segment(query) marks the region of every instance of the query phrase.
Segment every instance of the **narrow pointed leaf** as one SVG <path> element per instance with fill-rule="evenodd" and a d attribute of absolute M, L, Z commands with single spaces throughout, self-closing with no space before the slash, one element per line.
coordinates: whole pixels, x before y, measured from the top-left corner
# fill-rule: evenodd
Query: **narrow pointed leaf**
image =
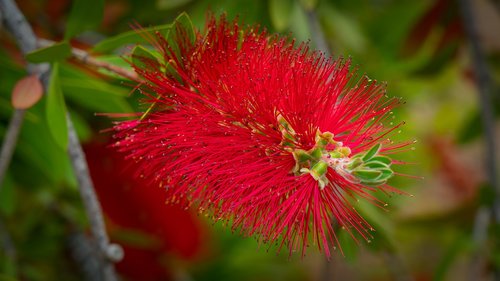
<path fill-rule="evenodd" d="M 108 53 L 113 51 L 121 47 L 132 44 L 144 43 L 148 43 L 148 37 L 155 36 L 155 33 L 158 32 L 164 35 L 171 28 L 172 24 L 165 24 L 167 25 L 162 25 L 125 32 L 101 41 L 93 47 L 92 52 L 101 53 Z"/>
<path fill-rule="evenodd" d="M 392 164 L 392 160 L 388 157 L 384 156 L 376 156 L 371 158 L 371 161 L 376 161 L 384 163 L 387 165 L 388 165 Z"/>
<path fill-rule="evenodd" d="M 69 100 L 93 112 L 111 112 L 115 113 L 132 112 L 133 110 L 127 101 L 129 91 L 125 88 L 107 83 L 88 75 L 73 67 L 67 64 L 62 64 L 60 67 L 60 83 L 64 94 L 65 100 Z"/>
<path fill-rule="evenodd" d="M 137 46 L 133 49 L 132 56 L 132 63 L 137 67 L 141 69 L 160 69 L 160 64 L 157 58 L 147 49 L 141 46 Z"/>
<path fill-rule="evenodd" d="M 66 150 L 68 142 L 68 132 L 66 120 L 66 108 L 61 88 L 59 74 L 59 64 L 55 62 L 52 66 L 52 70 L 48 88 L 46 107 L 46 118 L 47 122 L 50 132 L 58 146 L 64 150 Z"/>
<path fill-rule="evenodd" d="M 183 30 L 187 33 L 181 35 L 186 35 L 190 42 L 192 43 L 195 41 L 196 37 L 193 25 L 191 20 L 187 13 L 183 12 L 175 19 L 174 24 L 175 25 L 177 29 Z"/>
<path fill-rule="evenodd" d="M 363 161 L 367 161 L 369 160 L 376 155 L 379 151 L 381 146 L 380 144 L 375 144 L 370 150 L 366 152 L 362 159 Z"/>
<path fill-rule="evenodd" d="M 381 181 L 386 181 L 393 176 L 394 172 L 392 170 L 388 169 L 384 169 L 382 170 L 378 170 L 381 172 L 380 176 L 376 178 L 376 180 Z"/>
<path fill-rule="evenodd" d="M 386 164 L 378 161 L 370 161 L 366 163 L 363 166 L 370 169 L 379 169 L 384 168 L 388 169 L 390 167 Z"/>
<path fill-rule="evenodd" d="M 65 59 L 71 56 L 71 46 L 67 41 L 63 41 L 52 45 L 47 47 L 41 48 L 33 51 L 27 54 L 25 58 L 30 62 L 34 63 L 51 62 L 60 61 Z"/>
<path fill-rule="evenodd" d="M 183 44 L 188 43 L 192 43 L 195 41 L 196 37 L 193 25 L 189 17 L 186 13 L 181 13 L 174 21 L 172 24 L 172 28 L 167 32 L 166 37 L 168 44 L 171 49 L 176 55 L 178 57 L 180 57 L 180 49 Z"/>
<path fill-rule="evenodd" d="M 359 170 L 353 172 L 353 175 L 360 179 L 362 181 L 372 181 L 374 180 L 381 175 L 381 172 L 376 170 Z"/>

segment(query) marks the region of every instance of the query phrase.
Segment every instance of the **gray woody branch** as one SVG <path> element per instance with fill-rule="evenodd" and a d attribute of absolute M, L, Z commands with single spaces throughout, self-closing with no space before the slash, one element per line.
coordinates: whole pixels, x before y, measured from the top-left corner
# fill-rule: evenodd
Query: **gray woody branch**
<path fill-rule="evenodd" d="M 68 113 L 66 117 L 68 126 L 68 134 L 69 140 L 68 153 L 78 182 L 81 195 L 89 220 L 92 233 L 99 249 L 100 254 L 96 256 L 102 266 L 102 272 L 103 280 L 110 281 L 119 280 L 114 269 L 113 262 L 120 260 L 123 256 L 123 251 L 120 246 L 109 243 L 109 239 L 105 230 L 105 226 L 101 208 L 95 192 L 83 151 L 78 139 L 71 120 Z M 36 49 L 37 45 L 37 39 L 30 26 L 16 5 L 13 0 L 0 0 L 0 10 L 5 25 L 8 31 L 13 35 L 23 54 L 30 52 Z M 9 163 L 15 146 L 22 122 L 24 111 L 16 110 L 11 121 L 2 149 L 0 158 L 4 171 L 0 170 L 0 180 L 1 180 Z M 38 73 L 40 78 L 48 69 L 47 65 L 28 65 L 28 71 L 31 73 Z M 40 79 L 46 90 L 47 88 L 47 79 Z"/>
<path fill-rule="evenodd" d="M 488 182 L 495 195 L 493 206 L 490 208 L 481 205 L 476 214 L 473 231 L 473 239 L 479 248 L 476 251 L 473 255 L 469 280 L 476 280 L 481 276 L 481 272 L 485 262 L 484 253 L 486 247 L 485 242 L 487 238 L 488 229 L 490 225 L 492 216 L 497 224 L 500 223 L 500 186 L 496 175 L 497 167 L 496 159 L 494 110 L 492 106 L 492 100 L 491 93 L 492 81 L 483 50 L 481 48 L 472 4 L 470 0 L 460 0 L 459 2 L 462 14 L 462 18 L 469 44 L 472 61 L 474 66 L 476 82 L 478 87 L 478 95 L 482 121 L 485 145 L 485 166 Z M 497 268 L 495 274 L 495 280 L 500 280 L 500 269 Z"/>

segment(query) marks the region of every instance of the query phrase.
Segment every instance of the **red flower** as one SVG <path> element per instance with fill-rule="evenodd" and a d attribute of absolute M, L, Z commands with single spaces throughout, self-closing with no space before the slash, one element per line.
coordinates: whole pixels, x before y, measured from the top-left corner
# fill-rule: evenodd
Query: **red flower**
<path fill-rule="evenodd" d="M 94 185 L 107 220 L 108 232 L 112 241 L 121 245 L 125 252 L 124 259 L 117 264 L 117 270 L 129 280 L 172 280 L 174 275 L 168 267 L 161 263 L 168 259 L 193 260 L 199 258 L 203 249 L 203 238 L 206 234 L 201 223 L 196 216 L 177 206 L 165 205 L 166 195 L 164 190 L 155 186 L 149 186 L 145 180 L 133 177 L 129 172 L 131 168 L 129 163 L 124 162 L 118 153 L 106 148 L 107 143 L 92 142 L 84 146 Z"/>
<path fill-rule="evenodd" d="M 230 23 L 222 16 L 218 21 L 211 17 L 203 34 L 198 33 L 190 38 L 191 31 L 178 25 L 167 39 L 159 35 L 152 42 L 166 63 L 157 63 L 148 56 L 140 57 L 133 67 L 145 80 L 139 87 L 149 98 L 144 103 L 151 106 L 138 120 L 122 122 L 115 126 L 116 148 L 138 162 L 138 175 L 151 180 L 166 188 L 171 202 L 177 202 L 181 199 L 195 204 L 200 211 L 212 214 L 215 220 L 231 221 L 233 229 L 240 229 L 244 234 L 257 235 L 264 241 L 285 243 L 291 251 L 297 250 L 303 253 L 308 244 L 314 243 L 330 257 L 329 246 L 337 243 L 332 224 L 334 222 L 356 232 L 366 239 L 371 237 L 369 224 L 359 216 L 347 199 L 356 194 L 378 202 L 366 191 L 394 189 L 385 183 L 394 174 L 390 166 L 395 163 L 386 155 L 406 144 L 394 145 L 385 136 L 395 128 L 382 125 L 391 115 L 391 110 L 400 100 L 386 97 L 384 86 L 350 71 L 350 60 L 326 59 L 320 52 L 310 52 L 306 43 L 296 46 L 293 42 L 270 35 L 256 27 L 240 28 L 236 22 Z"/>

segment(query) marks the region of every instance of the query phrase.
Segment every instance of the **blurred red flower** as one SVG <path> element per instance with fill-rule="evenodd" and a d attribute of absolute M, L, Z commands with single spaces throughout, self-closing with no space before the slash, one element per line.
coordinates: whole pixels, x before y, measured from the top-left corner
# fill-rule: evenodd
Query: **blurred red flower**
<path fill-rule="evenodd" d="M 88 144 L 84 147 L 92 178 L 107 221 L 108 229 L 111 239 L 123 246 L 125 253 L 124 259 L 116 265 L 119 272 L 130 280 L 169 280 L 172 274 L 164 262 L 170 258 L 185 260 L 192 260 L 199 256 L 202 250 L 202 238 L 205 232 L 196 216 L 176 205 L 165 205 L 166 195 L 165 190 L 154 186 L 148 186 L 147 182 L 134 176 L 130 171 L 130 163 L 124 162 L 122 158 L 118 153 L 107 148 L 109 144 L 94 142 Z"/>
<path fill-rule="evenodd" d="M 330 257 L 329 246 L 337 244 L 332 224 L 336 222 L 350 231 L 359 232 L 364 239 L 371 239 L 369 224 L 361 218 L 351 205 L 348 198 L 356 194 L 379 203 L 368 191 L 378 190 L 395 190 L 386 182 L 394 173 L 390 165 L 400 163 L 386 157 L 408 143 L 393 144 L 386 136 L 398 126 L 385 127 L 384 123 L 392 116 L 391 109 L 399 103 L 399 99 L 386 97 L 384 86 L 350 69 L 350 60 L 338 60 L 328 59 L 318 52 L 311 52 L 306 44 L 295 45 L 294 41 L 271 35 L 255 26 L 240 28 L 236 22 L 228 22 L 223 15 L 220 19 L 209 18 L 205 32 L 194 32 L 178 24 L 166 38 L 158 34 L 151 42 L 164 62 L 159 62 L 147 55 L 133 57 L 135 70 L 145 80 L 138 86 L 147 97 L 144 104 L 150 107 L 139 119 L 120 123 L 115 126 L 116 148 L 137 162 L 137 175 L 155 182 L 167 190 L 169 201 L 194 203 L 201 212 L 208 211 L 217 220 L 231 221 L 232 227 L 250 235 L 257 234 L 262 241 L 274 243 L 281 240 L 280 247 L 286 244 L 291 252 L 296 250 L 303 253 L 312 241 Z"/>

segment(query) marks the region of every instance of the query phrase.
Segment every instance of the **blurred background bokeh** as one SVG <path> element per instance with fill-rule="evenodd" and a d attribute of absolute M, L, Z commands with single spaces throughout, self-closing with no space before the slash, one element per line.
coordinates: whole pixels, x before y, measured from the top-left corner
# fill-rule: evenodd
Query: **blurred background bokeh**
<path fill-rule="evenodd" d="M 395 110 L 393 123 L 406 122 L 393 138 L 397 140 L 416 140 L 413 146 L 398 157 L 410 163 L 398 169 L 399 173 L 410 175 L 392 179 L 390 183 L 408 194 L 375 194 L 389 205 L 384 210 L 361 200 L 355 205 L 377 231 L 371 243 L 355 242 L 344 232 L 339 232 L 342 250 L 337 249 L 330 262 L 312 246 L 303 259 L 298 252 L 289 257 L 286 249 L 277 255 L 275 246 L 261 245 L 252 237 L 246 237 L 191 211 L 164 204 L 165 198 L 160 190 L 123 172 L 127 164 L 107 147 L 109 133 L 100 131 L 112 126 L 112 119 L 94 114 L 109 112 L 134 112 L 137 108 L 137 93 L 130 96 L 131 84 L 70 60 L 61 65 L 61 83 L 68 108 L 84 146 L 112 240 L 124 246 L 126 256 L 116 267 L 125 280 L 245 280 L 419 280 L 493 280 L 494 268 L 500 268 L 499 231 L 490 225 L 484 244 L 478 244 L 473 234 L 479 208 L 491 204 L 493 198 L 484 163 L 485 149 L 474 64 L 470 54 L 470 44 L 458 2 L 453 0 L 271 0 L 105 0 L 104 19 L 99 28 L 83 33 L 72 40 L 72 46 L 88 50 L 101 40 L 130 30 L 136 22 L 145 27 L 171 23 L 183 10 L 188 13 L 196 27 L 203 28 L 207 12 L 224 13 L 244 24 L 258 24 L 271 32 L 292 37 L 329 52 L 333 57 L 350 57 L 359 71 L 378 81 L 387 81 L 387 95 L 401 97 L 406 102 Z M 0 193 L 0 213 L 1 221 L 0 280 L 83 280 L 92 264 L 85 264 L 85 253 L 88 241 L 87 221 L 67 155 L 54 142 L 46 126 L 43 100 L 28 111 L 13 159 Z M 500 108 L 499 90 L 500 72 L 500 2 L 495 0 L 471 0 L 474 23 L 492 80 L 493 109 Z M 17 2 L 39 37 L 57 41 L 63 37 L 72 0 L 22 0 Z M 0 29 L 0 139 L 3 139 L 12 111 L 10 96 L 14 83 L 25 75 L 25 62 L 11 37 Z M 99 59 L 127 67 L 119 56 L 130 49 L 122 48 L 94 54 Z M 471 267 L 481 259 L 479 273 L 470 277 Z"/>

